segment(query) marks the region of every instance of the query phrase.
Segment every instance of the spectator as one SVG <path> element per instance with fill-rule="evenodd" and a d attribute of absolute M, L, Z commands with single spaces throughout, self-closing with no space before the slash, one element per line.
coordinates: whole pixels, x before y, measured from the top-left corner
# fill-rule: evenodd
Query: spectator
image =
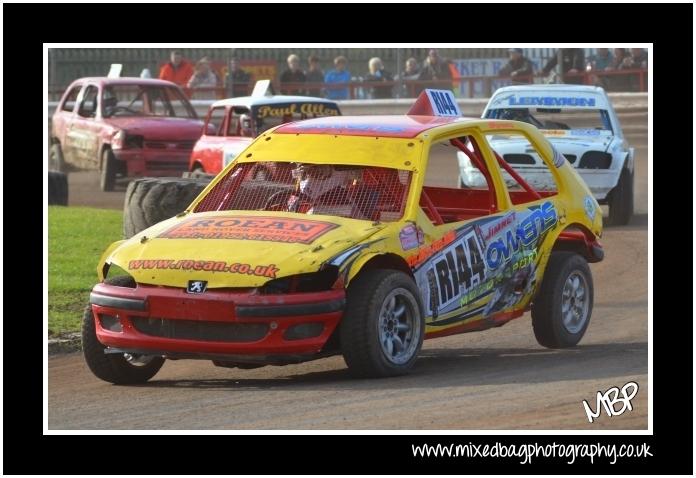
<path fill-rule="evenodd" d="M 417 60 L 412 57 L 406 60 L 404 72 L 402 74 L 402 80 L 417 80 L 420 74 L 420 69 Z"/>
<path fill-rule="evenodd" d="M 608 48 L 598 48 L 597 53 L 589 58 L 586 67 L 586 71 L 610 71 L 613 67 L 613 56 Z"/>
<path fill-rule="evenodd" d="M 619 69 L 624 60 L 627 56 L 626 50 L 623 48 L 613 48 L 613 54 L 612 69 Z"/>
<path fill-rule="evenodd" d="M 280 77 L 281 89 L 281 94 L 304 94 L 304 89 L 298 86 L 297 84 L 306 82 L 306 77 L 300 66 L 300 58 L 294 54 L 288 56 L 287 61 L 288 69 L 283 72 Z M 291 87 L 287 87 L 283 88 L 283 85 L 287 85 L 291 83 Z"/>
<path fill-rule="evenodd" d="M 225 78 L 225 90 L 230 97 L 237 97 L 249 95 L 249 83 L 251 78 L 249 74 L 241 68 L 237 59 L 232 57 L 229 64 L 229 68 Z"/>
<path fill-rule="evenodd" d="M 346 68 L 347 64 L 347 60 L 344 56 L 339 56 L 334 59 L 334 69 L 325 74 L 324 84 L 337 84 L 350 82 L 351 78 L 350 72 Z M 335 88 L 337 87 L 330 88 L 326 85 L 326 98 L 334 100 L 349 99 L 349 90 L 347 87 Z"/>
<path fill-rule="evenodd" d="M 561 72 L 564 83 L 577 84 L 583 84 L 583 77 L 580 73 L 585 69 L 585 63 L 584 50 L 580 48 L 560 49 L 562 61 Z M 556 68 L 558 61 L 558 51 L 549 60 L 542 70 L 543 76 L 548 76 L 552 69 Z"/>
<path fill-rule="evenodd" d="M 193 67 L 190 62 L 184 60 L 180 52 L 175 50 L 170 53 L 170 62 L 166 63 L 160 70 L 159 78 L 173 82 L 182 87 L 186 87 L 189 80 L 194 73 Z"/>
<path fill-rule="evenodd" d="M 409 83 L 409 82 L 418 80 L 420 73 L 418 62 L 414 57 L 406 59 L 405 68 L 401 75 L 400 79 L 404 82 L 401 92 L 400 97 L 415 97 L 415 85 Z"/>
<path fill-rule="evenodd" d="M 613 69 L 613 56 L 608 48 L 598 48 L 597 53 L 589 58 L 586 65 L 586 71 L 591 72 L 598 72 L 609 71 Z M 593 85 L 608 88 L 611 83 L 611 78 L 607 76 L 597 75 L 594 74 L 589 77 Z"/>
<path fill-rule="evenodd" d="M 505 66 L 499 70 L 498 75 L 502 77 L 510 77 L 513 84 L 517 84 L 532 83 L 533 65 L 531 61 L 523 55 L 523 50 L 520 48 L 508 48 L 509 60 Z"/>
<path fill-rule="evenodd" d="M 621 70 L 626 70 L 647 69 L 647 54 L 642 48 L 632 48 L 629 55 L 624 58 L 618 68 Z M 641 89 L 640 74 L 633 73 L 623 78 L 629 91 L 640 91 Z"/>
<path fill-rule="evenodd" d="M 364 81 L 374 83 L 391 82 L 393 79 L 393 75 L 384 69 L 384 66 L 380 58 L 374 57 L 370 59 L 368 64 L 369 72 L 366 76 Z M 392 98 L 392 85 L 386 86 L 373 86 L 371 89 L 371 98 L 376 99 Z"/>
<path fill-rule="evenodd" d="M 626 75 L 616 74 L 605 76 L 603 82 L 605 88 L 610 91 L 627 91 L 631 89 L 631 81 Z M 610 66 L 606 67 L 604 71 L 612 71 L 621 69 L 621 66 L 627 57 L 626 49 L 622 48 L 613 48 L 613 57 Z"/>
<path fill-rule="evenodd" d="M 315 55 L 311 55 L 308 60 L 309 68 L 305 74 L 307 83 L 324 83 L 324 73 L 321 69 L 319 65 L 319 58 Z M 307 95 L 312 96 L 321 97 L 321 88 L 317 87 L 307 89 Z"/>
<path fill-rule="evenodd" d="M 647 52 L 640 48 L 632 48 L 630 51 L 630 55 L 624 58 L 618 69 L 647 69 L 647 64 L 648 60 L 647 56 Z"/>
<path fill-rule="evenodd" d="M 449 66 L 449 62 L 439 57 L 439 52 L 435 49 L 430 49 L 428 56 L 424 62 L 423 67 L 419 76 L 420 80 L 432 81 L 434 83 L 423 86 L 428 88 L 452 90 L 452 75 Z"/>
<path fill-rule="evenodd" d="M 203 89 L 204 91 L 198 93 L 205 93 L 202 95 L 196 93 L 196 98 L 201 99 L 211 99 L 216 97 L 216 93 L 215 89 L 218 85 L 218 79 L 216 74 L 212 70 L 210 66 L 210 62 L 207 57 L 203 57 L 198 62 L 196 66 L 196 71 L 190 79 L 187 85 L 189 89 Z"/>

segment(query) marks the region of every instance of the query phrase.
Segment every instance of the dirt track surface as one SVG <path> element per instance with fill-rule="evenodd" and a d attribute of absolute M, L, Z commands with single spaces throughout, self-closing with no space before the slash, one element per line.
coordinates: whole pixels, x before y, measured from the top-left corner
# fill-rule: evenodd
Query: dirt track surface
<path fill-rule="evenodd" d="M 595 307 L 587 334 L 577 348 L 559 351 L 541 348 L 534 339 L 529 314 L 498 329 L 426 341 L 419 360 L 410 376 L 381 380 L 350 380 L 341 356 L 298 365 L 244 370 L 218 368 L 206 361 L 168 361 L 151 383 L 135 387 L 116 387 L 93 378 L 79 353 L 49 357 L 48 419 L 50 429 L 647 429 L 648 378 L 647 220 L 647 153 L 645 140 L 632 142 L 637 149 L 636 180 L 636 214 L 630 226 L 606 228 L 603 241 L 607 255 L 605 261 L 591 266 L 595 285 Z M 611 418 L 603 414 L 592 425 L 588 422 L 581 400 L 588 400 L 594 409 L 596 393 L 631 381 L 637 382 L 641 388 L 632 402 L 633 410 Z M 107 197 L 120 209 L 123 192 L 115 192 Z M 81 196 L 71 183 L 71 204 Z M 107 200 L 94 206 L 108 207 Z"/>

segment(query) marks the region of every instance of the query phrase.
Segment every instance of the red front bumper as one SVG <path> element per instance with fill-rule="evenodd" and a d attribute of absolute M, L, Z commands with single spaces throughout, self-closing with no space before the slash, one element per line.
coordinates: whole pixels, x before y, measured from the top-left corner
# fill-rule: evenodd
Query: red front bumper
<path fill-rule="evenodd" d="M 188 166 L 191 150 L 125 149 L 127 150 L 114 150 L 114 154 L 117 160 L 124 161 L 126 168 L 127 177 L 154 176 L 158 177 L 171 176 L 181 176 L 181 173 L 188 171 Z"/>
<path fill-rule="evenodd" d="M 273 295 L 262 295 L 253 290 L 210 290 L 202 294 L 189 294 L 182 288 L 161 287 L 140 285 L 136 288 L 119 287 L 102 283 L 95 286 L 90 297 L 95 320 L 97 339 L 108 347 L 132 350 L 149 350 L 162 353 L 185 354 L 215 354 L 245 356 L 261 356 L 310 355 L 319 353 L 335 329 L 342 316 L 345 303 L 345 291 L 341 289 L 320 292 Z"/>

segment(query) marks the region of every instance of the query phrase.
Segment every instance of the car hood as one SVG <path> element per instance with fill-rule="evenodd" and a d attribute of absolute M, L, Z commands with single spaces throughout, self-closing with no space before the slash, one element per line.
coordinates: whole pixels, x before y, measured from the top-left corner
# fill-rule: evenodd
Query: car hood
<path fill-rule="evenodd" d="M 196 140 L 201 136 L 204 122 L 198 119 L 166 117 L 114 117 L 105 119 L 106 122 L 116 128 L 125 130 L 130 134 L 143 136 L 147 139 L 170 140 Z"/>
<path fill-rule="evenodd" d="M 117 265 L 132 275 L 138 283 L 178 287 L 185 287 L 189 280 L 207 280 L 209 288 L 222 287 L 257 287 L 274 278 L 317 271 L 324 262 L 385 228 L 386 224 L 329 216 L 273 212 L 239 211 L 227 211 L 190 214 L 162 222 L 140 233 L 123 243 L 110 254 L 105 262 Z"/>

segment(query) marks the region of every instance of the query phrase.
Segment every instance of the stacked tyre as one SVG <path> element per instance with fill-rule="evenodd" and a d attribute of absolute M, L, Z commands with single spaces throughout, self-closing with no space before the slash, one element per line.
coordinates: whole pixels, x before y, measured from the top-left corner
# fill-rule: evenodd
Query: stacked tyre
<path fill-rule="evenodd" d="M 208 178 L 173 178 L 142 178 L 130 182 L 126 192 L 124 205 L 123 232 L 125 238 L 129 238 L 141 231 L 157 223 L 175 216 L 185 210 L 210 182 Z"/>
<path fill-rule="evenodd" d="M 68 185 L 67 176 L 64 172 L 56 171 L 48 171 L 48 205 L 55 205 L 68 206 Z"/>

